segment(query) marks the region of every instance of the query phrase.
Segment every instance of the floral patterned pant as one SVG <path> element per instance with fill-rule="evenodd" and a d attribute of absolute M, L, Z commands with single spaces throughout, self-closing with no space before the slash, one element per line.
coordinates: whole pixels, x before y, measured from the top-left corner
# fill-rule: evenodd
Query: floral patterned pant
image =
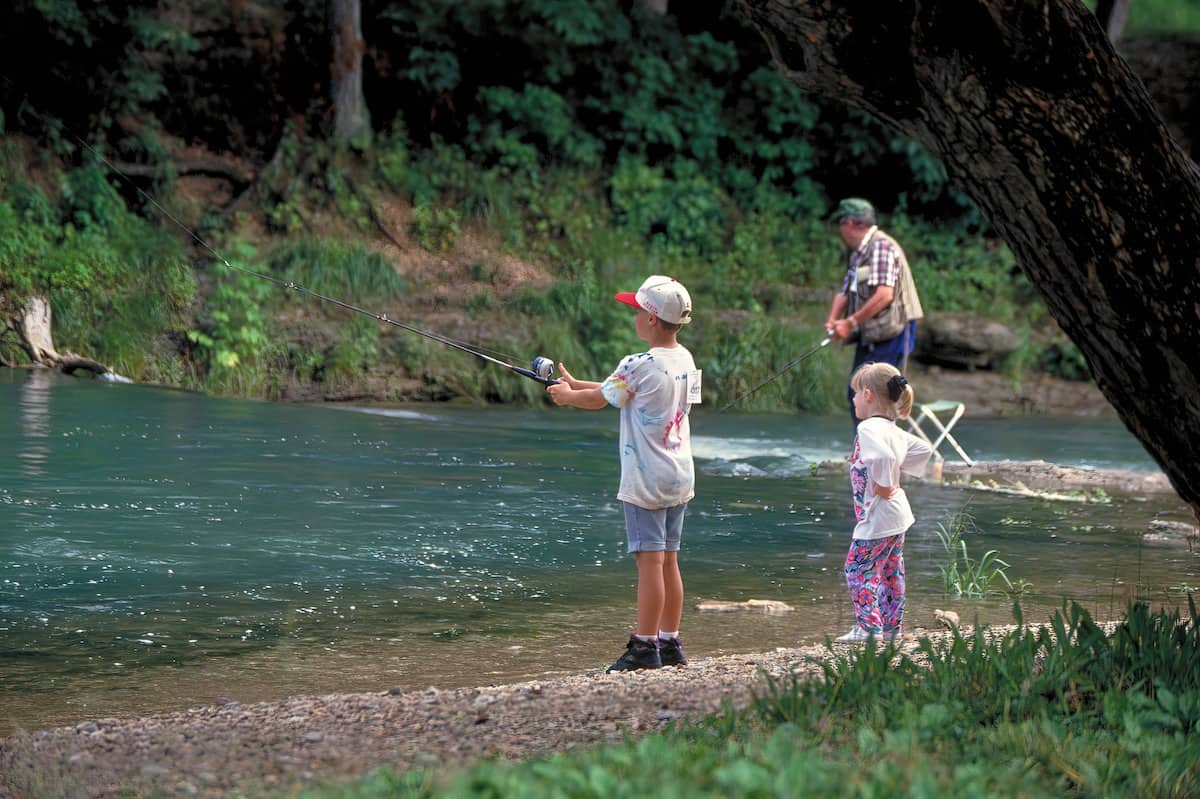
<path fill-rule="evenodd" d="M 867 540 L 853 539 L 844 565 L 844 571 L 855 611 L 857 623 L 864 630 L 877 633 L 889 632 L 900 629 L 905 605 L 905 586 L 903 553 L 904 533 L 881 539 Z"/>

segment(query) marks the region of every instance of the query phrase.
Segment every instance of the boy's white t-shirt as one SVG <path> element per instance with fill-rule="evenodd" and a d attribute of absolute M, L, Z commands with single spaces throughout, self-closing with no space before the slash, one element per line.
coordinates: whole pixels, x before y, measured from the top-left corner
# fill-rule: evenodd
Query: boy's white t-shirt
<path fill-rule="evenodd" d="M 929 443 L 898 428 L 894 421 L 880 417 L 871 417 L 859 423 L 850 462 L 851 485 L 855 514 L 857 521 L 852 538 L 860 540 L 879 539 L 905 532 L 915 521 L 905 492 L 899 485 L 901 472 L 920 476 L 933 452 Z M 874 493 L 873 484 L 898 487 L 891 498 L 886 499 Z"/>
<path fill-rule="evenodd" d="M 618 499 L 646 509 L 655 510 L 682 505 L 694 497 L 695 476 L 690 440 L 688 381 L 699 378 L 691 353 L 682 345 L 671 348 L 655 347 L 646 352 L 627 356 L 601 386 L 601 392 L 609 404 L 620 409 L 620 456 L 621 472 Z"/>

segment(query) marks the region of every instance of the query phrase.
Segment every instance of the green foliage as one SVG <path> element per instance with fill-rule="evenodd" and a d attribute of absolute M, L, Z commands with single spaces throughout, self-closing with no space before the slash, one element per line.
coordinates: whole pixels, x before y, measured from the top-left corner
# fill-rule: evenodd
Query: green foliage
<path fill-rule="evenodd" d="M 409 148 L 403 127 L 393 130 L 386 136 L 378 138 L 373 157 L 376 171 L 386 186 L 394 191 L 406 191 L 410 163 Z"/>
<path fill-rule="evenodd" d="M 406 175 L 406 185 L 415 205 L 430 205 L 440 202 L 463 202 L 476 191 L 479 170 L 471 164 L 461 148 L 437 142 L 427 151 L 412 159 L 412 167 Z"/>
<path fill-rule="evenodd" d="M 1069 380 L 1080 381 L 1086 381 L 1091 379 L 1090 370 L 1084 356 L 1072 342 L 1064 337 L 1059 340 L 1052 341 L 1042 348 L 1037 354 L 1035 365 L 1037 370 Z"/>
<path fill-rule="evenodd" d="M 725 199 L 719 187 L 704 176 L 695 161 L 678 160 L 669 175 L 659 168 L 650 167 L 640 160 L 631 158 L 622 161 L 613 175 L 611 186 L 611 200 L 616 220 L 667 253 L 700 256 L 711 255 L 722 246 L 726 222 Z"/>
<path fill-rule="evenodd" d="M 958 226 L 940 229 L 900 216 L 888 221 L 886 228 L 904 248 L 920 293 L 923 306 L 935 311 L 965 311 L 1012 323 L 1025 317 L 1022 309 L 1037 303 L 1018 301 L 1033 295 L 1031 284 L 1017 265 L 1011 251 L 997 242 L 981 238 Z"/>
<path fill-rule="evenodd" d="M 818 343 L 824 335 L 815 336 L 811 331 L 816 325 L 803 329 L 768 318 L 753 316 L 743 325 L 731 322 L 708 326 L 697 332 L 698 361 L 703 364 L 707 401 L 721 407 L 766 382 L 734 407 L 740 411 L 761 411 L 787 408 L 812 413 L 826 413 L 843 407 L 846 381 L 849 370 L 849 352 L 841 352 L 839 347 L 826 347 L 774 378 L 786 366 Z"/>
<path fill-rule="evenodd" d="M 262 183 L 267 222 L 273 233 L 292 234 L 311 228 L 307 215 L 317 211 L 333 211 L 341 218 L 363 231 L 371 228 L 371 219 L 366 203 L 356 190 L 350 171 L 359 164 L 350 152 L 329 141 L 302 142 L 290 124 L 278 144 L 276 155 L 263 171 Z M 390 168 L 395 169 L 395 164 L 390 162 Z"/>
<path fill-rule="evenodd" d="M 460 215 L 458 211 L 449 207 L 420 204 L 413 207 L 411 229 L 412 235 L 421 247 L 431 252 L 440 253 L 452 249 L 461 231 L 459 223 Z"/>
<path fill-rule="evenodd" d="M 472 119 L 469 145 L 485 165 L 496 164 L 508 173 L 536 177 L 540 168 L 539 163 L 544 153 L 552 153 L 566 165 L 594 168 L 600 165 L 602 143 L 579 125 L 568 100 L 552 89 L 544 86 L 524 85 L 519 91 L 505 86 L 485 87 L 480 89 L 481 117 Z"/>
<path fill-rule="evenodd" d="M 1176 0 L 1140 0 L 1135 3 L 1130 3 L 1127 12 L 1127 31 L 1132 32 L 1200 32 L 1200 6 L 1191 0 L 1180 2 Z M 1094 12 L 1097 4 L 1095 0 L 1085 0 L 1084 4 Z"/>
<path fill-rule="evenodd" d="M 989 550 L 977 559 L 969 555 L 965 534 L 978 531 L 973 517 L 963 511 L 952 515 L 947 525 L 939 522 L 935 531 L 948 559 L 946 563 L 939 566 L 945 592 L 961 597 L 983 597 L 993 594 L 1014 592 L 1014 587 L 1006 572 L 1011 565 L 998 557 L 996 550 Z M 1002 591 L 994 587 L 1002 581 L 1008 591 Z M 1020 590 L 1026 590 L 1030 585 L 1022 580 Z"/>
<path fill-rule="evenodd" d="M 352 303 L 391 299 L 406 292 L 407 283 L 387 259 L 377 252 L 370 252 L 361 242 L 327 238 L 303 237 L 272 252 L 267 259 L 271 273 L 318 293 Z M 310 303 L 315 301 L 306 297 L 300 301 Z"/>
<path fill-rule="evenodd" d="M 340 221 L 374 235 L 368 198 L 385 189 L 413 202 L 410 234 L 424 250 L 453 258 L 480 239 L 462 233 L 475 225 L 498 237 L 504 252 L 546 269 L 563 287 L 526 292 L 508 304 L 484 289 L 467 293 L 460 311 L 510 319 L 513 351 L 531 352 L 545 326 L 563 332 L 553 349 L 578 350 L 580 368 L 597 375 L 642 346 L 610 300 L 613 289 L 636 285 L 649 271 L 678 275 L 697 297 L 697 323 L 685 336 L 706 372 L 709 397 L 729 398 L 790 360 L 817 335 L 824 308 L 794 290 L 796 284 L 833 292 L 844 261 L 835 231 L 822 221 L 834 195 L 864 185 L 909 255 L 926 310 L 978 312 L 1028 330 L 1044 312 L 1008 250 L 979 235 L 986 226 L 928 151 L 875 120 L 803 93 L 772 64 L 758 34 L 721 4 L 680 4 L 662 18 L 602 0 L 487 0 L 390 2 L 363 9 L 373 59 L 367 98 L 384 134 L 363 152 L 338 149 L 319 137 L 328 100 L 309 88 L 327 79 L 318 63 L 303 64 L 295 57 L 324 41 L 324 7 L 313 0 L 264 6 L 260 22 L 296 45 L 281 57 L 239 25 L 200 7 L 186 21 L 159 4 L 50 1 L 18 6 L 0 44 L 28 39 L 47 45 L 40 57 L 73 88 L 49 98 L 48 115 L 5 106 L 3 124 L 51 143 L 53 151 L 78 156 L 80 131 L 101 151 L 150 165 L 169 162 L 170 133 L 216 150 L 241 152 L 263 165 L 254 189 L 270 234 L 286 236 L 336 229 Z M 109 232 L 134 211 L 153 218 L 154 208 L 128 209 L 101 169 L 86 165 L 70 172 L 53 198 L 10 179 L 0 201 L 0 278 L 13 294 L 40 287 L 80 292 L 121 272 Z M 757 394 L 749 408 L 839 408 L 846 352 L 831 348 Z M 272 271 L 333 296 L 381 300 L 399 289 L 351 287 L 342 280 L 386 271 L 332 259 L 321 276 L 311 256 L 270 255 Z M 339 333 L 282 346 L 287 371 L 321 376 L 336 361 L 341 380 L 370 361 Z M 455 384 L 477 397 L 527 397 L 526 391 L 467 372 L 441 376 L 434 361 L 426 378 L 447 396 Z M 1016 376 L 1036 364 L 1069 376 L 1080 363 L 1073 349 L 1034 351 L 1032 346 L 1009 363 Z M 58 298 L 76 335 L 85 336 L 96 320 L 65 294 Z M 213 318 L 198 324 L 164 321 L 167 341 L 189 326 L 207 336 Z M 208 213 L 204 237 L 224 235 L 222 214 Z M 251 88 L 236 80 L 249 68 L 266 77 Z M 244 381 L 269 391 L 275 377 Z M 157 188 L 172 186 L 169 166 Z"/>
<path fill-rule="evenodd" d="M 41 189 L 17 177 L 10 151 L 5 157 L 0 184 L 0 291 L 18 303 L 36 293 L 51 299 L 56 344 L 61 350 L 82 352 L 138 379 L 152 360 L 163 363 L 164 354 L 153 355 L 147 344 L 161 334 L 178 331 L 195 292 L 195 282 L 181 247 L 170 236 L 129 212 L 98 166 L 90 163 L 61 175 L 58 194 L 53 199 Z"/>
<path fill-rule="evenodd" d="M 263 369 L 273 356 L 278 356 L 280 345 L 273 339 L 264 309 L 274 290 L 273 284 L 253 276 L 227 267 L 222 262 L 215 262 L 208 269 L 215 286 L 209 299 L 206 317 L 201 320 L 201 328 L 188 332 L 188 338 L 195 346 L 197 355 L 208 365 L 208 384 L 218 392 L 242 394 L 248 386 L 260 387 L 265 383 Z M 236 241 L 226 249 L 232 254 L 229 262 L 243 269 L 263 271 L 253 260 L 256 254 L 253 246 L 243 241 Z"/>
<path fill-rule="evenodd" d="M 333 379 L 357 377 L 367 370 L 378 358 L 380 351 L 379 345 L 380 331 L 378 323 L 363 315 L 356 314 L 350 316 L 341 327 L 341 334 L 333 349 L 327 365 L 328 377 Z"/>

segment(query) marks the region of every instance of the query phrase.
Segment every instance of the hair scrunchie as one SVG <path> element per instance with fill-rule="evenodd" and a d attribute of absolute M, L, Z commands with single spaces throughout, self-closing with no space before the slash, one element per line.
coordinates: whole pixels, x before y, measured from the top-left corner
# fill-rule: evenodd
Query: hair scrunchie
<path fill-rule="evenodd" d="M 903 393 L 904 389 L 908 384 L 907 378 L 902 375 L 896 375 L 889 379 L 887 383 L 887 387 L 889 399 L 893 402 L 897 402 Z"/>

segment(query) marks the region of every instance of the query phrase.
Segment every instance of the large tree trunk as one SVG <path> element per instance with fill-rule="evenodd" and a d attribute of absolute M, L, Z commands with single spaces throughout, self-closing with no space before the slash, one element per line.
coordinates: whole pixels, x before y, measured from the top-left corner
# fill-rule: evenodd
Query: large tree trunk
<path fill-rule="evenodd" d="M 370 118 L 362 86 L 362 64 L 365 45 L 361 30 L 361 4 L 359 0 L 329 0 L 329 16 L 333 50 L 331 70 L 331 87 L 334 110 L 334 134 L 337 141 L 347 143 L 359 135 L 370 135 Z"/>
<path fill-rule="evenodd" d="M 636 5 L 643 9 L 647 13 L 657 16 L 664 16 L 668 13 L 669 0 L 637 0 Z"/>
<path fill-rule="evenodd" d="M 70 374 L 80 370 L 91 372 L 96 377 L 106 377 L 122 382 L 129 382 L 127 378 L 117 375 L 111 368 L 92 359 L 72 352 L 58 352 L 54 345 L 52 335 L 52 315 L 50 303 L 43 296 L 33 295 L 16 312 L 12 325 L 20 335 L 22 345 L 28 352 L 32 363 L 39 366 L 53 367 Z M 0 300 L 0 309 L 7 304 Z"/>
<path fill-rule="evenodd" d="M 809 92 L 838 98 L 883 119 L 940 155 L 956 184 L 972 197 L 1016 255 L 1061 327 L 1083 351 L 1098 385 L 1128 427 L 1161 466 L 1180 495 L 1200 515 L 1200 253 L 1200 171 L 1170 136 L 1146 91 L 1112 47 L 1094 16 L 1080 3 L 1043 0 L 901 0 L 883 3 L 836 3 L 795 0 L 736 0 L 736 8 L 758 28 L 786 76 Z"/>

